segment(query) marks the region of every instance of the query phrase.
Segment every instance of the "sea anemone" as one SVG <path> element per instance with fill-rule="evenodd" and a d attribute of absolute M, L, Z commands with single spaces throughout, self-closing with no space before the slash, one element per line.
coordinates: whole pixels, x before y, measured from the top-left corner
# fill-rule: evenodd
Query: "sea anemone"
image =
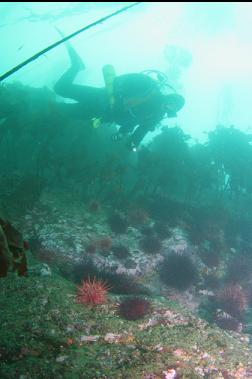
<path fill-rule="evenodd" d="M 151 302 L 145 299 L 139 297 L 135 297 L 133 298 L 129 298 L 122 302 L 119 306 L 119 315 L 123 318 L 127 319 L 128 320 L 137 320 L 142 318 L 151 312 Z"/>
<path fill-rule="evenodd" d="M 110 288 L 109 287 L 106 283 L 101 280 L 98 280 L 94 278 L 93 280 L 89 279 L 82 282 L 81 286 L 79 286 L 78 291 L 77 300 L 79 303 L 93 306 L 95 305 L 102 304 L 106 303 L 107 299 L 107 293 Z"/>
<path fill-rule="evenodd" d="M 153 236 L 150 235 L 145 237 L 140 241 L 140 245 L 143 250 L 146 254 L 155 254 L 159 253 L 162 247 L 162 245 L 160 241 L 157 237 Z"/>
<path fill-rule="evenodd" d="M 195 283 L 198 277 L 198 273 L 196 267 L 190 258 L 190 257 L 173 253 L 164 259 L 159 268 L 160 279 L 167 285 L 180 290 L 184 290 L 188 288 Z"/>

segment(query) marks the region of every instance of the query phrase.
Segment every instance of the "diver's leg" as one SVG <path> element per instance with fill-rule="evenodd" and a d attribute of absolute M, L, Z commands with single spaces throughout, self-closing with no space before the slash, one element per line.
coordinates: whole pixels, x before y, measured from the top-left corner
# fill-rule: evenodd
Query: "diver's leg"
<path fill-rule="evenodd" d="M 72 99 L 78 101 L 80 101 L 79 96 L 80 98 L 80 95 L 78 89 L 80 86 L 73 84 L 73 82 L 75 78 L 79 71 L 78 67 L 72 66 L 60 77 L 60 78 L 56 83 L 54 86 L 54 91 L 59 95 L 63 97 Z"/>
<path fill-rule="evenodd" d="M 78 101 L 83 101 L 83 95 L 86 95 L 83 92 L 84 86 L 77 85 L 73 84 L 75 78 L 79 71 L 84 70 L 85 66 L 82 60 L 78 54 L 72 46 L 67 42 L 66 46 L 71 63 L 70 67 L 59 79 L 54 86 L 54 91 L 59 95 L 63 97 L 72 99 Z"/>
<path fill-rule="evenodd" d="M 78 54 L 74 49 L 69 42 L 66 42 L 65 45 L 66 46 L 71 63 L 71 67 L 67 70 L 57 82 L 54 87 L 55 92 L 59 95 L 68 98 L 75 100 L 79 103 L 79 106 L 66 106 L 67 113 L 77 117 L 81 116 L 83 119 L 93 117 L 99 117 L 108 111 L 108 107 L 109 103 L 107 93 L 105 88 L 97 88 L 89 86 L 73 84 L 75 78 L 79 71 L 85 69 L 85 66 L 82 60 Z M 61 36 L 64 37 L 63 33 L 57 29 Z"/>
<path fill-rule="evenodd" d="M 75 67 L 70 67 L 57 82 L 54 87 L 55 92 L 59 95 L 68 98 L 78 101 L 78 107 L 67 107 L 72 110 L 73 117 L 75 111 L 78 118 L 81 114 L 83 119 L 93 117 L 100 117 L 109 112 L 109 101 L 107 93 L 105 88 L 99 88 L 88 86 L 73 84 L 73 81 L 78 71 Z"/>
<path fill-rule="evenodd" d="M 68 53 L 71 63 L 71 67 L 74 67 L 79 70 L 77 71 L 83 70 L 86 68 L 84 63 L 80 56 L 78 54 L 69 41 L 64 42 L 64 43 L 67 49 Z M 55 25 L 55 28 L 62 38 L 65 38 L 65 36 L 61 30 L 57 27 Z"/>
<path fill-rule="evenodd" d="M 57 103 L 58 108 L 60 112 L 63 117 L 74 119 L 85 120 L 90 120 L 93 118 L 97 118 L 101 117 L 107 119 L 110 115 L 109 102 L 105 88 L 97 88 L 85 86 L 80 86 L 82 94 L 81 101 L 76 103 Z"/>
<path fill-rule="evenodd" d="M 67 42 L 66 46 L 71 63 L 71 67 L 75 67 L 74 68 L 79 71 L 78 72 L 85 69 L 86 68 L 84 63 L 80 56 L 79 55 L 73 47 L 68 43 Z"/>
<path fill-rule="evenodd" d="M 71 50 L 69 54 L 71 61 L 71 66 L 60 78 L 56 83 L 54 86 L 54 91 L 59 95 L 63 97 L 72 99 L 80 102 L 83 96 L 83 86 L 73 84 L 74 80 L 78 73 L 81 69 L 81 64 L 80 59 L 77 53 L 71 48 Z"/>

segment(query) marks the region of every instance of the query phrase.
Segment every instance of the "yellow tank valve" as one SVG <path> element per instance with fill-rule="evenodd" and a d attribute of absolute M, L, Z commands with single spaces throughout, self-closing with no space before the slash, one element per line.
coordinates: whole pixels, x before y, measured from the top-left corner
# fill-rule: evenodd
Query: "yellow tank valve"
<path fill-rule="evenodd" d="M 92 124 L 93 128 L 97 128 L 101 126 L 102 122 L 102 118 L 93 118 L 92 120 Z"/>

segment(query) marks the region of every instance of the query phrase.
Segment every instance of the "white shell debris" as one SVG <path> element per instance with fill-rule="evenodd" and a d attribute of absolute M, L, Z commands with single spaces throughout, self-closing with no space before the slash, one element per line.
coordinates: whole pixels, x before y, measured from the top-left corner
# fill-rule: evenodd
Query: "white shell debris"
<path fill-rule="evenodd" d="M 83 342 L 95 342 L 101 337 L 98 335 L 92 335 L 88 336 L 84 335 L 80 337 L 80 341 Z"/>
<path fill-rule="evenodd" d="M 176 369 L 170 369 L 167 371 L 163 371 L 164 377 L 164 379 L 175 379 L 177 375 L 176 371 L 174 370 Z"/>
<path fill-rule="evenodd" d="M 50 268 L 47 264 L 43 264 L 43 265 L 40 270 L 40 275 L 43 276 L 50 276 L 52 273 Z"/>
<path fill-rule="evenodd" d="M 65 361 L 68 357 L 69 356 L 59 356 L 56 358 L 56 362 L 61 363 Z"/>

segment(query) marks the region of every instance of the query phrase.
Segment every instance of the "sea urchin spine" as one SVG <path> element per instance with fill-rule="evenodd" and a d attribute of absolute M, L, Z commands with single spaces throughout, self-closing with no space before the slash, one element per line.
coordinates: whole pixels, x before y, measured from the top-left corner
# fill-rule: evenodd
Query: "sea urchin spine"
<path fill-rule="evenodd" d="M 81 286 L 79 286 L 77 299 L 79 303 L 83 304 L 92 305 L 104 304 L 107 300 L 107 293 L 110 288 L 109 287 L 106 283 L 100 280 L 95 279 L 91 280 L 89 279 L 82 282 Z"/>

